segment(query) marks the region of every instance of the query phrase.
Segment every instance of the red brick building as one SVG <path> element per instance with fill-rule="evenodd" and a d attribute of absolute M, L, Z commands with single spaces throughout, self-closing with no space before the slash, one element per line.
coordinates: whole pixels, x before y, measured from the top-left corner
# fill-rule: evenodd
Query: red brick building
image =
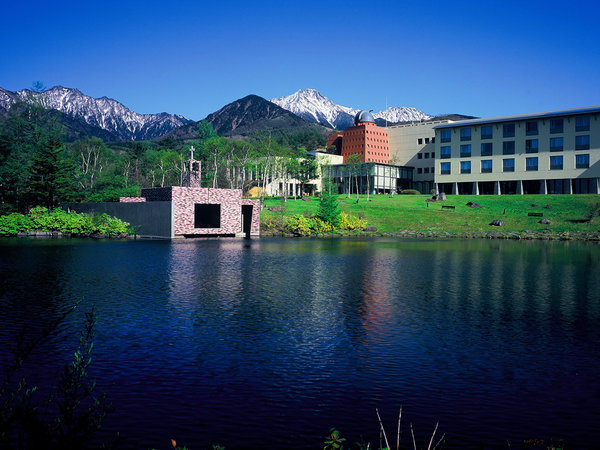
<path fill-rule="evenodd" d="M 369 111 L 363 110 L 356 115 L 354 121 L 355 125 L 346 129 L 343 133 L 334 133 L 329 138 L 328 145 L 335 145 L 338 149 L 343 157 L 344 164 L 351 155 L 358 154 L 361 162 L 374 162 L 378 163 L 389 164 L 389 144 L 387 130 L 377 125 L 372 115 Z"/>

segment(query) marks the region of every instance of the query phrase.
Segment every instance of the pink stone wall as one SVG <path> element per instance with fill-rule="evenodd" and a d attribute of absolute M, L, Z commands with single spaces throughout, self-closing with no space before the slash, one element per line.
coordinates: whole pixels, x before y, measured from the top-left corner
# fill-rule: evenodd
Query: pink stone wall
<path fill-rule="evenodd" d="M 182 187 L 171 187 L 171 195 L 173 206 L 173 223 L 174 235 L 211 235 L 234 234 L 242 233 L 242 221 L 241 208 L 242 204 L 250 204 L 254 206 L 253 211 L 251 229 L 251 234 L 259 235 L 260 221 L 257 200 L 242 200 L 242 190 Z M 221 204 L 221 228 L 194 228 L 194 204 Z"/>
<path fill-rule="evenodd" d="M 251 235 L 256 235 L 257 237 L 260 233 L 260 199 L 242 199 L 241 205 L 253 205 L 252 216 L 251 231 Z"/>
<path fill-rule="evenodd" d="M 173 235 L 224 235 L 239 234 L 243 232 L 242 225 L 242 205 L 252 205 L 251 235 L 260 235 L 260 201 L 253 199 L 242 199 L 242 190 L 218 189 L 191 187 L 166 187 L 164 188 L 156 188 L 142 189 L 141 197 L 121 197 L 119 202 L 137 202 L 172 201 Z M 194 204 L 221 204 L 221 228 L 194 228 Z"/>

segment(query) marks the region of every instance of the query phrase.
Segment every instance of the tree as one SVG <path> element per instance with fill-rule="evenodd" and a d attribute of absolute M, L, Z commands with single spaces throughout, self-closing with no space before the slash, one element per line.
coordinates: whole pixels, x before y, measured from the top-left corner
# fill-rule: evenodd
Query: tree
<path fill-rule="evenodd" d="M 102 140 L 96 137 L 92 137 L 85 140 L 76 141 L 71 147 L 71 152 L 74 161 L 77 161 L 78 176 L 77 179 L 80 186 L 82 189 L 93 191 L 98 178 L 107 167 L 109 162 L 115 156 L 108 149 Z"/>
<path fill-rule="evenodd" d="M 358 180 L 361 161 L 361 158 L 359 154 L 353 154 L 347 157 L 347 164 L 349 168 L 350 182 L 350 187 L 352 183 L 352 176 L 354 175 L 356 186 L 357 202 L 359 198 L 359 187 Z"/>
<path fill-rule="evenodd" d="M 62 141 L 61 132 L 57 129 L 50 129 L 46 134 L 37 147 L 31 169 L 32 173 L 30 191 L 35 204 L 41 204 L 50 209 L 54 208 L 60 201 L 68 199 L 73 191 L 73 166 L 72 161 L 66 159 L 64 154 L 65 148 Z"/>
<path fill-rule="evenodd" d="M 316 178 L 316 172 L 318 168 L 316 161 L 310 158 L 305 158 L 300 161 L 300 169 L 297 177 L 301 184 L 301 193 L 304 194 L 304 187 L 305 183 Z"/>
<path fill-rule="evenodd" d="M 341 217 L 341 212 L 339 204 L 335 195 L 331 195 L 331 187 L 329 182 L 327 182 L 326 186 L 321 194 L 321 197 L 318 210 L 316 216 L 320 219 L 330 223 L 336 227 L 339 226 Z"/>

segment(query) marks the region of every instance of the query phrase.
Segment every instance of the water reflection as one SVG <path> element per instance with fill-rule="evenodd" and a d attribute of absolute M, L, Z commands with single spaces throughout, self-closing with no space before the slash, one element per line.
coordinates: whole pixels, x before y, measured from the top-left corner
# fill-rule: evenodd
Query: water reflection
<path fill-rule="evenodd" d="M 7 343 L 12 332 L 27 323 L 43 323 L 75 299 L 83 299 L 81 310 L 97 305 L 99 317 L 94 373 L 118 411 L 105 424 L 106 431 L 120 430 L 132 446 L 153 447 L 170 435 L 196 448 L 215 441 L 228 446 L 259 445 L 313 448 L 331 426 L 378 440 L 373 408 L 393 416 L 401 403 L 420 434 L 439 419 L 450 440 L 466 448 L 479 442 L 496 443 L 551 434 L 564 437 L 573 447 L 597 439 L 596 423 L 600 415 L 599 351 L 600 287 L 600 253 L 597 245 L 556 242 L 357 240 L 303 240 L 263 239 L 250 241 L 214 240 L 163 242 L 61 242 L 0 241 L 1 307 L 0 338 Z M 75 313 L 45 355 L 48 362 L 59 367 L 58 355 L 71 353 L 82 318 Z M 290 429 L 302 435 L 290 440 Z"/>

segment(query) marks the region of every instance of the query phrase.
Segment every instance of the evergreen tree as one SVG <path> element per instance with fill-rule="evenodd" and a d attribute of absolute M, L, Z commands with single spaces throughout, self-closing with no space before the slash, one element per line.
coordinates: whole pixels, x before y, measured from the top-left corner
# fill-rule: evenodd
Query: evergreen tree
<path fill-rule="evenodd" d="M 31 196 L 35 204 L 41 204 L 51 209 L 55 207 L 59 201 L 64 201 L 73 197 L 73 165 L 71 161 L 65 158 L 64 152 L 65 148 L 62 140 L 61 133 L 56 127 L 46 130 L 36 149 L 31 170 L 31 177 L 30 190 Z"/>
<path fill-rule="evenodd" d="M 338 202 L 336 196 L 331 194 L 331 186 L 327 185 L 323 190 L 320 201 L 319 208 L 317 212 L 317 217 L 322 220 L 330 223 L 336 227 L 338 227 L 340 223 L 341 217 L 341 210 Z"/>

